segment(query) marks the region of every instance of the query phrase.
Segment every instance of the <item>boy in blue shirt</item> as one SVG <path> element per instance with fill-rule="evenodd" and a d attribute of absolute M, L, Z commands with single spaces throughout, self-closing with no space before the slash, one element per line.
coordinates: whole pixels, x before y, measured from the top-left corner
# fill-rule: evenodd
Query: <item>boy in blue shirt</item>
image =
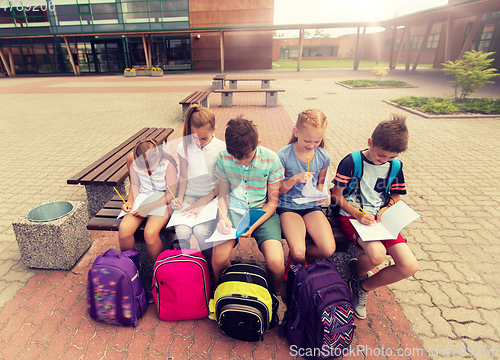
<path fill-rule="evenodd" d="M 284 273 L 284 255 L 279 216 L 275 212 L 278 202 L 280 184 L 283 179 L 284 170 L 276 153 L 260 145 L 257 129 L 253 122 L 240 117 L 228 121 L 225 133 L 226 150 L 220 151 L 215 173 L 219 180 L 219 193 L 218 203 L 222 214 L 217 225 L 219 232 L 223 234 L 230 233 L 232 223 L 235 228 L 248 209 L 260 209 L 266 213 L 244 233 L 239 237 L 254 237 L 265 258 L 268 271 L 277 293 Z M 237 239 L 232 239 L 217 245 L 213 248 L 212 263 L 216 282 L 218 282 L 223 270 L 230 265 L 230 252 L 237 243 Z M 226 224 L 226 218 L 231 222 Z"/>
<path fill-rule="evenodd" d="M 376 241 L 363 241 L 359 236 L 352 225 L 349 219 L 357 219 L 361 224 L 369 225 L 380 221 L 381 215 L 390 207 L 400 200 L 401 195 L 406 194 L 405 184 L 402 167 L 390 186 L 390 191 L 386 192 L 387 185 L 392 162 L 399 154 L 407 149 L 408 139 L 408 130 L 405 123 L 406 118 L 392 113 L 392 119 L 380 122 L 368 140 L 368 148 L 361 151 L 362 165 L 362 171 L 355 188 L 349 195 L 344 191 L 353 176 L 354 170 L 354 163 L 352 157 L 348 155 L 339 164 L 336 175 L 332 181 L 334 185 L 332 192 L 332 203 L 336 203 L 340 206 L 339 218 L 340 226 L 347 236 L 355 242 L 356 246 L 362 248 L 365 252 L 357 259 L 353 259 L 348 263 L 354 276 L 348 284 L 352 292 L 355 306 L 354 311 L 356 316 L 361 319 L 366 318 L 366 302 L 369 291 L 382 286 L 394 283 L 411 276 L 418 270 L 418 262 L 403 237 L 399 233 L 397 239 Z M 374 275 L 370 270 L 381 264 L 386 259 L 386 254 L 390 254 L 396 264 L 385 267 Z M 362 207 L 366 214 L 355 205 L 354 200 Z"/>

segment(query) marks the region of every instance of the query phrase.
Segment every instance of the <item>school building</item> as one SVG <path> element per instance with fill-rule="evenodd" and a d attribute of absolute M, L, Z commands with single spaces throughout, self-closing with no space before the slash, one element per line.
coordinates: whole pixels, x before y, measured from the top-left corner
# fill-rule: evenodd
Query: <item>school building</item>
<path fill-rule="evenodd" d="M 298 60 L 298 70 L 302 59 L 354 59 L 354 68 L 358 68 L 360 59 L 390 61 L 392 67 L 403 61 L 406 69 L 415 69 L 419 63 L 430 63 L 437 67 L 447 60 L 457 60 L 468 49 L 496 52 L 494 66 L 500 70 L 500 0 L 452 0 L 446 5 L 382 21 L 372 22 L 284 25 L 273 25 L 274 0 L 240 0 L 236 1 L 214 0 L 0 0 L 0 72 L 12 76 L 17 74 L 100 73 L 116 73 L 130 67 L 160 67 L 167 71 L 184 70 L 211 71 L 272 69 L 272 61 L 282 59 Z M 307 29 L 351 28 L 353 34 L 334 38 L 304 38 Z M 298 30 L 298 39 L 272 38 L 280 30 Z M 386 30 L 376 33 L 366 33 L 366 28 L 381 27 Z"/>

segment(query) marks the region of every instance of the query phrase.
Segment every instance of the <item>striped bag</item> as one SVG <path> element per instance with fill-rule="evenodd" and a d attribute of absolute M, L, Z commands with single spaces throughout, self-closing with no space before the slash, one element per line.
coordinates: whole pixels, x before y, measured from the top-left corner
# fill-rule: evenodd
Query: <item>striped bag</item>
<path fill-rule="evenodd" d="M 316 262 L 310 266 L 304 268 L 291 265 L 287 283 L 287 292 L 286 302 L 287 308 L 280 330 L 281 335 L 286 335 L 291 345 L 291 349 L 307 359 L 324 359 L 337 358 L 348 352 L 354 335 L 355 324 L 354 326 L 352 297 L 348 287 L 339 274 L 333 260 L 327 259 Z"/>

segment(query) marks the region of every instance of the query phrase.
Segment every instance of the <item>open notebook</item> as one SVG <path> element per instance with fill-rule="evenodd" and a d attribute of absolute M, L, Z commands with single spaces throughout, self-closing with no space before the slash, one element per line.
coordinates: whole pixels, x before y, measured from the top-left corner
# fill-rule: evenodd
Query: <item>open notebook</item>
<path fill-rule="evenodd" d="M 207 204 L 200 212 L 196 218 L 194 215 L 188 216 L 182 215 L 182 210 L 190 207 L 192 205 L 185 203 L 182 204 L 182 209 L 174 211 L 167 225 L 167 227 L 178 225 L 185 225 L 191 227 L 215 219 L 217 215 L 217 204 L 218 198 L 215 198 Z"/>
<path fill-rule="evenodd" d="M 350 220 L 361 239 L 365 241 L 386 240 L 396 239 L 401 230 L 410 223 L 421 216 L 418 214 L 402 201 L 398 201 L 395 205 L 392 206 L 382 214 L 380 223 L 376 223 L 372 225 L 364 225 L 354 218 Z"/>
<path fill-rule="evenodd" d="M 318 191 L 316 187 L 312 183 L 312 177 L 307 181 L 302 190 L 303 197 L 298 198 L 294 198 L 293 201 L 298 204 L 301 204 L 309 202 L 317 201 L 325 199 L 329 197 L 327 184 L 328 174 L 328 169 L 325 178 L 325 180 L 322 192 Z"/>
<path fill-rule="evenodd" d="M 140 193 L 136 196 L 134 200 L 132 212 L 138 209 L 141 205 L 145 205 L 155 201 L 166 195 L 164 192 L 154 192 L 149 194 Z M 167 206 L 164 205 L 151 211 L 147 216 L 153 216 L 164 217 L 168 216 L 168 212 L 166 216 L 166 210 Z M 127 214 L 127 213 L 122 210 L 117 218 L 120 218 Z"/>
<path fill-rule="evenodd" d="M 239 236 L 243 234 L 257 221 L 267 212 L 257 209 L 249 209 L 242 218 L 238 224 L 236 229 L 232 228 L 230 234 L 224 234 L 220 233 L 217 228 L 210 238 L 204 242 L 212 242 L 229 240 L 238 238 Z"/>

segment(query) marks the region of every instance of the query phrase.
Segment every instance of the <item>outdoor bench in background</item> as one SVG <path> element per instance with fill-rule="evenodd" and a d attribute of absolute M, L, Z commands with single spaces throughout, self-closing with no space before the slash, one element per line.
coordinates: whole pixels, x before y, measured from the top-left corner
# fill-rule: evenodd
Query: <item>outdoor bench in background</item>
<path fill-rule="evenodd" d="M 237 85 L 238 81 L 250 81 L 261 82 L 261 89 L 269 89 L 270 87 L 270 83 L 271 81 L 275 81 L 275 79 L 261 78 L 240 78 L 232 79 L 226 78 L 224 82 L 229 82 L 229 89 L 237 89 Z M 222 89 L 224 88 L 223 86 Z"/>
<path fill-rule="evenodd" d="M 224 81 L 226 77 L 226 75 L 224 74 L 217 74 L 213 79 L 212 86 L 212 90 L 221 89 L 225 88 L 224 87 Z"/>
<path fill-rule="evenodd" d="M 221 107 L 233 107 L 233 93 L 256 92 L 266 92 L 266 98 L 265 107 L 277 107 L 277 100 L 278 92 L 284 92 L 284 89 L 219 89 L 212 92 L 221 94 Z"/>
<path fill-rule="evenodd" d="M 89 213 L 89 217 L 92 217 L 116 194 L 112 187 L 116 187 L 121 194 L 127 194 L 129 185 L 128 170 L 126 164 L 126 156 L 131 152 L 138 141 L 147 138 L 153 138 L 162 144 L 174 130 L 171 128 L 151 128 L 145 127 L 119 145 L 75 175 L 67 180 L 67 184 L 79 184 L 84 185 L 87 195 Z"/>
<path fill-rule="evenodd" d="M 209 96 L 211 92 L 209 91 L 195 91 L 192 93 L 187 97 L 179 102 L 182 106 L 183 113 L 184 115 L 190 105 L 194 103 L 198 103 L 207 108 L 209 107 Z"/>

